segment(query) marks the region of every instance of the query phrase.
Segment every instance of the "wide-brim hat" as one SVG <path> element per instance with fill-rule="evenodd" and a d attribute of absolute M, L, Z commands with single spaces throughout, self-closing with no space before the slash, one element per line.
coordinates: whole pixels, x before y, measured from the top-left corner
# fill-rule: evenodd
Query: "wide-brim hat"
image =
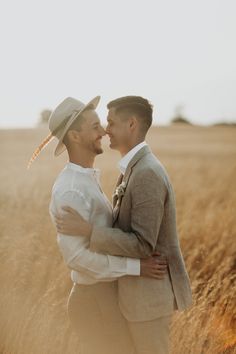
<path fill-rule="evenodd" d="M 81 114 L 88 108 L 95 109 L 100 101 L 100 96 L 96 96 L 86 104 L 72 97 L 68 97 L 61 102 L 54 110 L 51 114 L 49 118 L 49 129 L 51 133 L 46 137 L 36 149 L 33 154 L 28 164 L 28 169 L 31 164 L 37 157 L 40 153 L 55 137 L 58 139 L 58 143 L 55 149 L 54 154 L 56 156 L 60 155 L 66 148 L 63 142 L 65 136 L 70 127 Z"/>

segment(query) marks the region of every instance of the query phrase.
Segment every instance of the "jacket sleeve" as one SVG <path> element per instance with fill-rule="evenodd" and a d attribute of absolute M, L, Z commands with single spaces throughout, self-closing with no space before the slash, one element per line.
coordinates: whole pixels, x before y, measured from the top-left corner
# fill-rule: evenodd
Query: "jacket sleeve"
<path fill-rule="evenodd" d="M 155 251 L 160 227 L 162 222 L 164 211 L 165 200 L 167 196 L 167 188 L 163 178 L 153 173 L 146 175 L 143 173 L 133 181 L 130 190 L 132 201 L 131 215 L 130 232 L 125 232 L 118 228 L 94 227 L 92 233 L 90 241 L 90 248 L 99 252 L 114 255 L 143 258 L 149 256 Z"/>

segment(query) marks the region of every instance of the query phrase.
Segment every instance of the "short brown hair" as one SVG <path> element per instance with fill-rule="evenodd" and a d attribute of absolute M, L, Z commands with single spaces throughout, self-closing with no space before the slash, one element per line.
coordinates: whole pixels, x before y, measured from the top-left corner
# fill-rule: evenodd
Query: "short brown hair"
<path fill-rule="evenodd" d="M 152 123 L 152 119 L 153 107 L 148 100 L 140 96 L 125 96 L 111 101 L 107 104 L 107 108 L 109 109 L 114 108 L 116 113 L 124 113 L 133 114 L 138 118 L 142 125 L 146 133 L 150 127 Z"/>

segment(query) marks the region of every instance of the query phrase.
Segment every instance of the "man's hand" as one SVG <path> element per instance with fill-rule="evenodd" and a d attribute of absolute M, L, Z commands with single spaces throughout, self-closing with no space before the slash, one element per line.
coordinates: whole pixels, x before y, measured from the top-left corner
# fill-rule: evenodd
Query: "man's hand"
<path fill-rule="evenodd" d="M 151 257 L 145 259 L 141 259 L 141 271 L 140 275 L 146 277 L 157 279 L 163 279 L 167 272 L 167 262 L 165 256 L 162 256 L 159 252 L 155 252 Z"/>
<path fill-rule="evenodd" d="M 81 236 L 90 237 L 92 233 L 92 225 L 90 224 L 85 220 L 83 218 L 77 211 L 72 208 L 68 207 L 63 207 L 62 209 L 67 212 L 61 216 L 58 215 L 55 217 L 56 225 L 57 232 L 62 234 L 74 236 Z"/>

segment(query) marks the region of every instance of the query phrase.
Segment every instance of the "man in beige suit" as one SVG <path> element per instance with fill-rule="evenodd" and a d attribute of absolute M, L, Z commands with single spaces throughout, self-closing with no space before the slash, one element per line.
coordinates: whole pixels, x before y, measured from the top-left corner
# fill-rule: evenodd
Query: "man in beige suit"
<path fill-rule="evenodd" d="M 170 321 L 174 310 L 183 310 L 189 307 L 192 301 L 189 278 L 184 263 L 180 248 L 176 226 L 175 196 L 167 172 L 160 162 L 152 153 L 145 141 L 146 134 L 152 123 L 152 106 L 145 98 L 134 96 L 128 96 L 114 100 L 108 104 L 108 125 L 106 130 L 111 142 L 110 147 L 120 151 L 122 158 L 119 165 L 121 171 L 113 201 L 113 228 L 94 226 L 85 221 L 80 215 L 67 207 L 68 214 L 62 219 L 58 219 L 57 225 L 59 232 L 73 235 L 79 234 L 90 238 L 90 249 L 100 253 L 120 256 L 145 258 L 157 251 L 166 256 L 168 264 L 168 271 L 162 280 L 158 280 L 141 277 L 137 278 L 129 276 L 118 279 L 119 305 L 126 320 L 136 349 L 137 354 L 168 354 Z"/>

